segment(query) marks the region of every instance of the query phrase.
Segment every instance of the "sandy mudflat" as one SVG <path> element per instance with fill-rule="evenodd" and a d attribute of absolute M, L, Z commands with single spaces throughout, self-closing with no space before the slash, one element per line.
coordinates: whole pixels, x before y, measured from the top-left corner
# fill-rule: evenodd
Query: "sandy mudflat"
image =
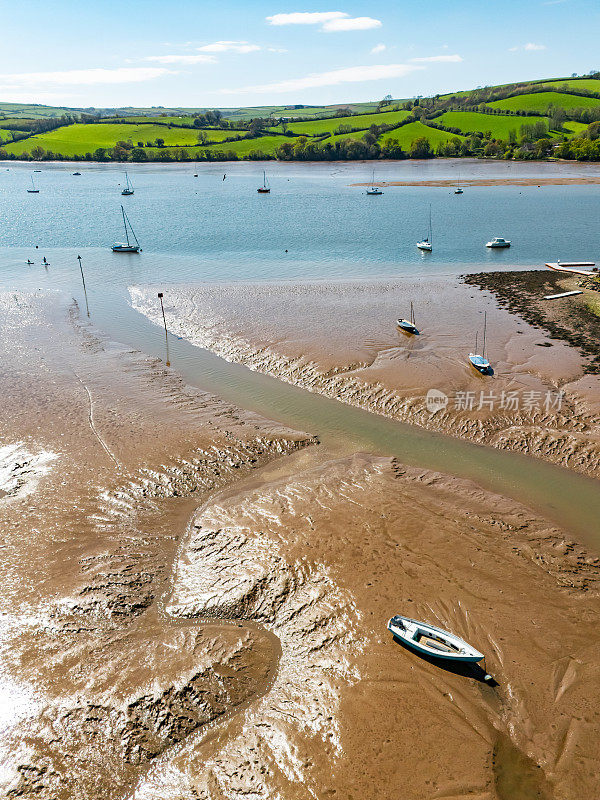
<path fill-rule="evenodd" d="M 551 177 L 527 177 L 509 176 L 501 178 L 483 178 L 473 177 L 460 180 L 460 184 L 465 187 L 514 185 L 515 186 L 539 186 L 562 185 L 595 185 L 600 184 L 600 176 L 582 175 L 573 176 L 558 175 Z M 369 183 L 353 183 L 352 186 L 369 186 L 374 185 L 380 187 L 407 186 L 440 187 L 456 187 L 457 179 L 434 179 L 425 181 L 421 180 L 415 181 L 405 180 L 377 181 L 373 184 Z"/>
<path fill-rule="evenodd" d="M 0 407 L 0 443 L 15 462 L 2 465 L 19 478 L 45 454 L 54 454 L 32 478 L 1 498 L 0 780 L 5 796 L 47 800 L 189 800 L 380 798 L 515 800 L 571 800 L 592 796 L 600 782 L 599 560 L 519 503 L 485 492 L 474 484 L 370 454 L 328 453 L 303 432 L 290 430 L 189 387 L 160 362 L 107 342 L 56 296 L 0 295 L 3 403 Z M 479 673 L 456 674 L 420 660 L 394 643 L 384 627 L 389 616 L 399 611 L 448 627 L 484 651 L 497 686 L 482 684 Z M 327 369 L 333 376 L 339 349 L 358 372 L 357 358 L 386 361 L 385 331 L 367 337 L 365 317 L 358 317 L 353 340 L 331 333 Z M 534 380 L 555 380 L 559 370 L 575 381 L 582 368 L 581 358 L 565 345 L 556 345 L 560 359 L 547 359 L 548 348 L 536 348 Z M 298 321 L 292 344 L 301 353 L 314 333 L 301 317 L 305 294 L 298 292 L 293 301 Z M 461 361 L 449 356 L 457 342 L 450 337 L 443 350 L 456 382 L 464 380 Z M 413 380 L 432 374 L 433 352 L 425 347 L 426 358 Z M 345 288 L 328 298 L 337 298 L 338 314 L 348 314 Z M 280 323 L 264 317 L 263 337 Z M 315 290 L 305 290 L 307 307 L 313 307 Z M 224 302 L 217 292 L 211 314 Z M 380 294 L 368 301 L 380 309 Z"/>
<path fill-rule="evenodd" d="M 247 285 L 175 286 L 164 292 L 169 330 L 220 355 L 299 386 L 389 417 L 492 446 L 527 453 L 594 476 L 600 476 L 600 377 L 588 373 L 592 357 L 501 307 L 491 293 L 463 283 L 458 277 L 413 280 L 294 283 Z M 484 310 L 487 314 L 487 355 L 495 368 L 493 377 L 481 377 L 466 361 L 474 346 L 477 331 L 481 351 Z M 134 287 L 130 290 L 134 307 L 159 323 L 152 287 Z M 410 336 L 397 329 L 396 318 L 409 316 L 412 300 L 421 336 Z M 445 408 L 431 410 L 426 394 L 433 388 L 448 396 Z"/>

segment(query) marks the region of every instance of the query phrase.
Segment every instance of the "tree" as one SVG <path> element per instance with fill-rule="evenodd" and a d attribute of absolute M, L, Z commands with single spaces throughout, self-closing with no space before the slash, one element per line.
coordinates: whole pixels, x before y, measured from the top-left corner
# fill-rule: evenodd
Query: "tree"
<path fill-rule="evenodd" d="M 132 160 L 138 162 L 147 161 L 148 157 L 146 151 L 141 147 L 135 147 L 131 152 L 131 156 Z"/>
<path fill-rule="evenodd" d="M 158 137 L 155 141 L 155 146 L 159 148 L 165 147 L 164 146 L 165 143 L 163 138 Z"/>
<path fill-rule="evenodd" d="M 429 140 L 425 137 L 419 137 L 411 143 L 410 156 L 411 158 L 420 159 L 424 159 L 433 157 Z"/>

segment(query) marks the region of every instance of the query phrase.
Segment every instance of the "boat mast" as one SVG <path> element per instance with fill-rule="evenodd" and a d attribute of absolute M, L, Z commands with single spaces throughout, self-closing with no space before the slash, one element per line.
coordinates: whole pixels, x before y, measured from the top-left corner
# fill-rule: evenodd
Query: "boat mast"
<path fill-rule="evenodd" d="M 410 309 L 410 320 L 412 325 L 414 326 L 415 325 L 414 312 L 413 303 L 411 300 Z"/>
<path fill-rule="evenodd" d="M 429 241 L 432 246 L 432 222 L 431 209 L 431 205 L 430 203 L 429 210 Z"/>
<path fill-rule="evenodd" d="M 121 205 L 122 214 L 126 236 L 127 242 L 127 246 L 131 246 L 129 241 L 127 225 L 126 220 L 126 216 L 124 211 L 124 207 Z"/>
<path fill-rule="evenodd" d="M 125 218 L 127 222 L 131 231 L 133 237 L 139 249 L 139 242 L 131 224 L 125 212 L 123 210 L 124 216 L 124 220 Z M 128 240 L 127 239 L 129 245 L 129 238 Z M 126 229 L 127 231 L 127 227 L 126 225 Z"/>
<path fill-rule="evenodd" d="M 485 354 L 486 334 L 486 330 L 487 312 L 484 312 L 484 322 L 483 343 L 483 348 L 482 357 L 485 358 Z"/>

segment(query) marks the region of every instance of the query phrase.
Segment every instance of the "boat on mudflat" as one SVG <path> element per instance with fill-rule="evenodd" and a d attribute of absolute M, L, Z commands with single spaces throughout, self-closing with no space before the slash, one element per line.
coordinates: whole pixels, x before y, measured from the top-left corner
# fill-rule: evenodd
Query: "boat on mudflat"
<path fill-rule="evenodd" d="M 478 663 L 485 656 L 459 637 L 436 626 L 399 615 L 395 615 L 388 622 L 387 627 L 393 635 L 416 653 L 446 661 L 468 663 Z"/>

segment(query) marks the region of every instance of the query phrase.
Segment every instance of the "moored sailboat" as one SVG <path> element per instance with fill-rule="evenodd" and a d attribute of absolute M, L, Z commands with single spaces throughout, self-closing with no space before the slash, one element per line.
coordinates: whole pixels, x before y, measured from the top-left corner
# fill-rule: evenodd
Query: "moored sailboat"
<path fill-rule="evenodd" d="M 382 195 L 383 191 L 378 187 L 374 185 L 374 169 L 373 169 L 371 185 L 366 191 L 366 195 L 375 196 Z"/>
<path fill-rule="evenodd" d="M 429 233 L 427 237 L 423 241 L 417 242 L 417 247 L 421 250 L 431 252 L 432 250 L 432 228 L 431 207 L 430 203 L 429 212 Z"/>
<path fill-rule="evenodd" d="M 122 205 L 121 208 L 126 238 L 126 243 L 115 243 L 112 247 L 113 252 L 125 252 L 136 253 L 141 251 L 141 248 L 134 231 Z M 129 232 L 130 231 L 135 244 L 130 241 Z"/>
<path fill-rule="evenodd" d="M 128 177 L 128 173 L 127 172 L 125 173 L 126 177 L 126 187 L 122 190 L 121 194 L 124 196 L 134 195 L 134 189 Z"/>
<path fill-rule="evenodd" d="M 485 375 L 490 374 L 492 370 L 489 360 L 485 358 L 486 331 L 487 313 L 484 312 L 483 348 L 481 354 L 477 353 L 478 345 L 477 347 L 478 335 L 476 331 L 475 348 L 475 353 L 469 353 L 469 363 L 479 372 Z"/>
<path fill-rule="evenodd" d="M 397 322 L 398 327 L 407 333 L 419 335 L 419 331 L 416 326 L 415 322 L 415 318 L 413 304 L 411 301 L 410 308 L 410 320 L 399 318 Z"/>
<path fill-rule="evenodd" d="M 266 173 L 267 172 L 263 171 L 263 185 L 257 189 L 258 194 L 259 193 L 270 193 L 270 188 L 268 184 L 268 182 L 266 178 Z"/>
<path fill-rule="evenodd" d="M 38 193 L 41 191 L 40 190 L 36 188 L 33 178 L 33 176 L 31 176 L 31 180 L 32 188 L 27 189 L 27 192 L 30 193 Z"/>

